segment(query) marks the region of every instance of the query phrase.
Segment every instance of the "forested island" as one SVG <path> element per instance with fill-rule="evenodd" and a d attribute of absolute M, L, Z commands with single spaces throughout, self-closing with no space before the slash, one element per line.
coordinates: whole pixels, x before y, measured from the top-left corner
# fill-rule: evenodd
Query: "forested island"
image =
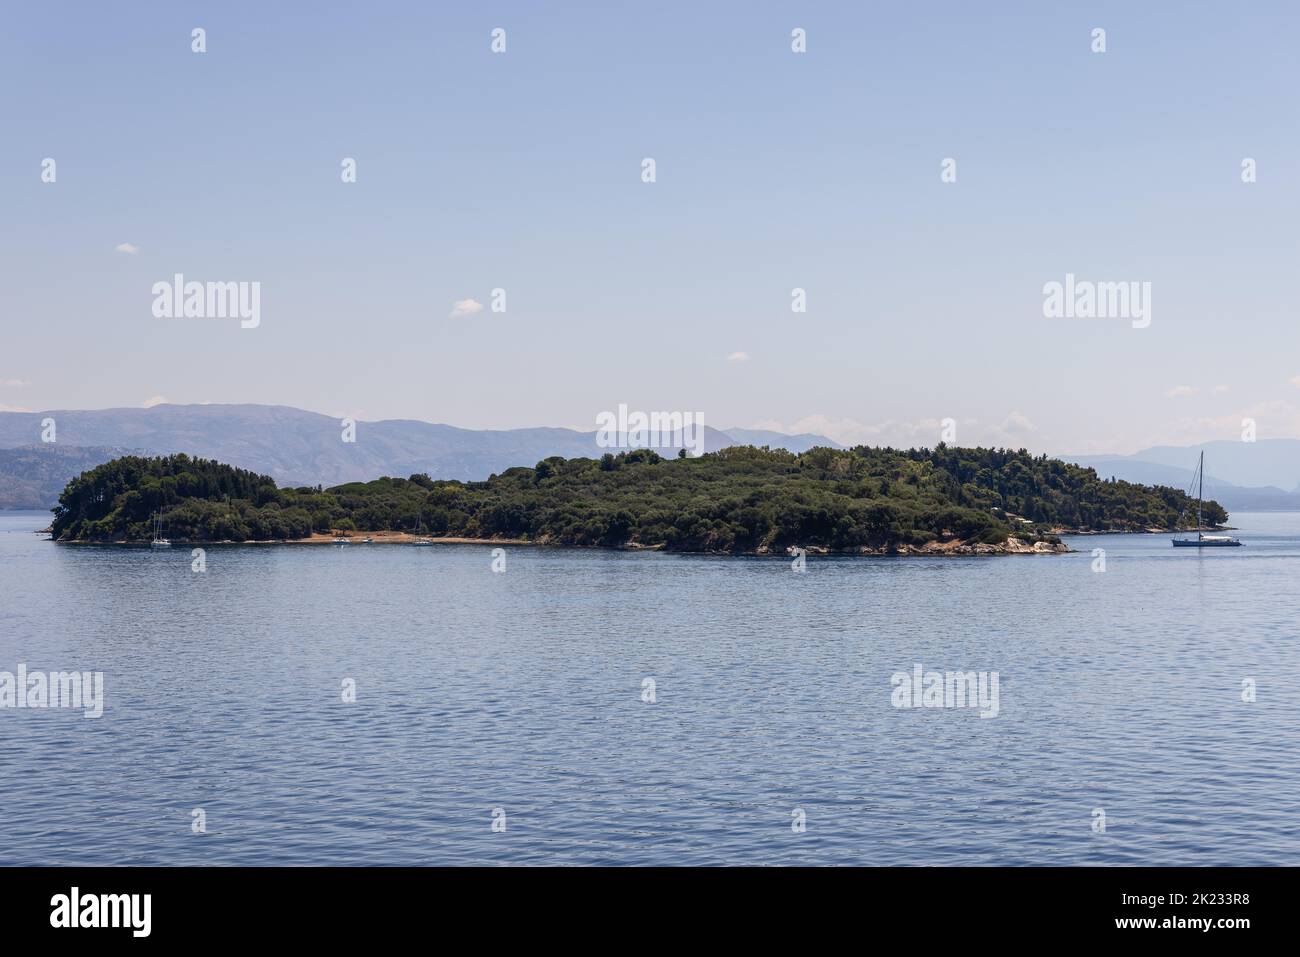
<path fill-rule="evenodd" d="M 792 547 L 853 554 L 934 553 L 973 554 L 1064 550 L 1057 536 L 1067 532 L 1169 530 L 1195 514 L 1195 503 L 1180 490 L 1102 479 L 1092 470 L 1020 451 L 940 446 L 934 449 L 816 448 L 798 455 L 768 448 L 732 447 L 698 457 L 663 458 L 652 450 L 638 449 L 591 459 L 548 458 L 530 467 L 511 468 L 482 482 L 439 481 L 424 474 L 322 487 L 279 488 L 271 477 L 183 454 L 150 458 L 123 456 L 85 472 L 68 484 L 55 508 L 51 535 L 60 542 L 150 542 L 156 514 L 173 542 L 293 541 L 368 532 L 559 545 L 654 548 L 674 551 L 737 554 L 783 554 Z M 1215 501 L 1204 504 L 1205 522 L 1220 526 L 1228 515 Z"/>

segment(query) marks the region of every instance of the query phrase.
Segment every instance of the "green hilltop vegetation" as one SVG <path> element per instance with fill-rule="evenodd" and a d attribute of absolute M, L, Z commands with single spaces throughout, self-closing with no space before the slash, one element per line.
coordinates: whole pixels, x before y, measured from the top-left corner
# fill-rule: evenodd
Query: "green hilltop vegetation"
<path fill-rule="evenodd" d="M 160 512 L 171 540 L 194 542 L 292 540 L 318 533 L 401 531 L 437 536 L 522 539 L 542 544 L 651 547 L 688 552 L 781 554 L 789 545 L 846 552 L 895 551 L 946 543 L 1056 542 L 1052 530 L 1095 531 L 1177 527 L 1196 507 L 1181 490 L 1099 479 L 1094 470 L 1018 451 L 940 446 L 934 449 L 818 448 L 800 454 L 738 446 L 694 458 L 662 458 L 652 450 L 635 450 L 594 459 L 547 458 L 533 467 L 512 468 L 483 482 L 442 481 L 423 474 L 322 488 L 278 488 L 273 479 L 213 461 L 179 455 L 151 458 L 124 456 L 85 472 L 68 484 L 54 510 L 53 537 L 61 541 L 148 542 L 154 514 Z M 1222 525 L 1228 515 L 1216 502 L 1205 506 L 1206 522 Z"/>

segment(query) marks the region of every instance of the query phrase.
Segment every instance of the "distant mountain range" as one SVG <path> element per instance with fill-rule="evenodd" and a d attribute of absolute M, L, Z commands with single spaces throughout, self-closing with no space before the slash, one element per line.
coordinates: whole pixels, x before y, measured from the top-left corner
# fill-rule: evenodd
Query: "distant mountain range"
<path fill-rule="evenodd" d="M 70 477 L 127 452 L 158 455 L 180 452 L 216 460 L 272 476 L 280 486 L 329 485 L 426 472 L 437 479 L 482 480 L 513 466 L 530 466 L 547 457 L 598 457 L 607 450 L 596 444 L 597 433 L 561 428 L 474 430 L 413 420 L 358 422 L 355 443 L 343 443 L 339 419 L 286 406 L 246 405 L 161 405 L 150 408 L 0 413 L 0 508 L 49 508 Z M 1222 441 L 1187 447 L 1157 446 L 1129 455 L 1054 456 L 1095 469 L 1100 476 L 1188 489 L 1200 450 L 1207 454 L 1206 498 L 1217 499 L 1227 510 L 1300 509 L 1300 440 L 1274 439 L 1251 443 Z M 825 436 L 736 428 L 721 430 L 705 427 L 703 447 L 706 452 L 734 445 L 766 445 L 799 453 L 818 446 L 842 447 Z M 57 443 L 41 443 L 42 419 L 55 419 Z"/>
<path fill-rule="evenodd" d="M 506 430 L 472 430 L 414 420 L 357 422 L 355 443 L 342 442 L 342 426 L 337 418 L 287 406 L 247 405 L 169 405 L 84 411 L 60 410 L 28 413 L 0 412 L 0 508 L 49 508 L 68 481 L 85 470 L 128 452 L 155 455 L 182 452 L 270 475 L 281 487 L 334 485 L 386 476 L 404 477 L 423 472 L 440 479 L 482 480 L 513 466 L 530 466 L 547 457 L 598 457 L 608 450 L 597 443 L 597 433 L 561 428 L 530 428 Z M 708 452 L 735 445 L 764 445 L 799 452 L 818 446 L 841 447 L 830 439 L 814 434 L 787 435 L 766 430 L 720 430 L 704 427 L 703 449 Z M 41 442 L 41 421 L 54 418 L 56 443 Z M 680 446 L 680 435 L 665 454 Z"/>
<path fill-rule="evenodd" d="M 1061 455 L 1055 457 L 1095 469 L 1099 475 L 1145 484 L 1161 484 L 1187 491 L 1191 484 L 1200 452 L 1204 450 L 1206 463 L 1205 496 L 1216 500 L 1229 510 L 1300 510 L 1300 439 L 1275 439 L 1252 442 L 1217 441 L 1189 447 L 1157 446 L 1128 455 L 1077 456 Z"/>

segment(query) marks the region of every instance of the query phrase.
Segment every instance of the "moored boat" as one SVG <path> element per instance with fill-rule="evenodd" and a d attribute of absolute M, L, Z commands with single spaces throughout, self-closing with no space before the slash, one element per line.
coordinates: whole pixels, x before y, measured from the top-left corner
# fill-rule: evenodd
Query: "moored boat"
<path fill-rule="evenodd" d="M 422 537 L 422 521 L 418 516 L 415 532 L 416 539 L 412 544 L 415 546 L 432 546 L 433 543 L 429 539 Z"/>
<path fill-rule="evenodd" d="M 1200 455 L 1197 471 L 1193 478 L 1193 483 L 1197 485 L 1198 492 L 1197 501 L 1197 537 L 1193 539 L 1189 538 L 1182 539 L 1176 538 L 1172 539 L 1172 544 L 1176 547 L 1230 547 L 1242 545 L 1239 539 L 1224 535 L 1206 535 L 1199 530 L 1203 527 L 1202 507 L 1203 499 L 1204 469 L 1204 451 Z"/>
<path fill-rule="evenodd" d="M 155 513 L 151 547 L 156 548 L 171 548 L 171 543 L 163 534 L 163 525 L 161 517 L 161 511 Z"/>

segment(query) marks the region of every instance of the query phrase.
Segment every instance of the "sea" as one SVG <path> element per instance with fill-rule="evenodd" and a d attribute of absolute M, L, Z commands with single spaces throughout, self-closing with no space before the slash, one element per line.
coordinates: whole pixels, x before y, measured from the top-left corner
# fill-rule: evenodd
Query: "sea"
<path fill-rule="evenodd" d="M 1240 549 L 1174 549 L 1167 533 L 1068 537 L 1072 554 L 953 558 L 809 556 L 802 572 L 788 559 L 490 545 L 266 545 L 152 548 L 56 544 L 40 533 L 49 513 L 0 512 L 0 864 L 25 865 L 1300 865 L 1300 513 L 1235 513 Z M 31 695 L 31 681 L 71 671 L 87 677 L 80 700 Z"/>

